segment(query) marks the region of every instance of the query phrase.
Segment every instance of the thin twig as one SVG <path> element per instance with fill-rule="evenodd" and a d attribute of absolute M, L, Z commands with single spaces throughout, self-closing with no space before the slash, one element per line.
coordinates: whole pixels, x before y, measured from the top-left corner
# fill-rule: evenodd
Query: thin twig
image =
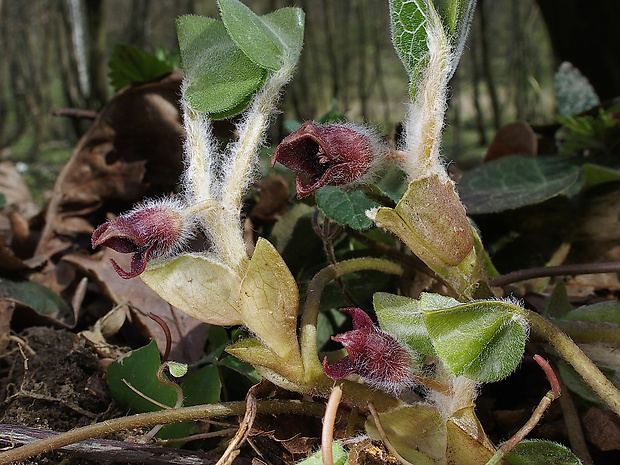
<path fill-rule="evenodd" d="M 163 319 L 159 316 L 149 311 L 148 317 L 157 323 L 162 329 L 164 333 L 165 337 L 165 349 L 163 353 L 161 361 L 166 362 L 168 358 L 170 351 L 172 342 L 172 338 L 170 330 L 168 326 Z"/>
<path fill-rule="evenodd" d="M 605 262 L 601 263 L 575 264 L 533 268 L 516 271 L 489 280 L 492 287 L 501 287 L 511 283 L 533 279 L 543 277 L 547 277 L 572 275 L 607 273 L 616 273 L 620 272 L 620 262 Z"/>
<path fill-rule="evenodd" d="M 162 424 L 201 420 L 220 417 L 227 417 L 241 414 L 246 410 L 245 402 L 230 402 L 215 404 L 203 405 L 152 412 L 114 419 L 78 428 L 6 451 L 0 453 L 0 465 L 6 465 L 85 440 L 112 434 L 122 431 Z M 258 413 L 277 414 L 301 414 L 314 416 L 320 418 L 324 415 L 324 406 L 319 403 L 297 401 L 299 400 L 275 400 L 273 401 L 261 401 L 257 406 Z"/>
<path fill-rule="evenodd" d="M 244 417 L 237 432 L 229 444 L 223 455 L 215 465 L 227 465 L 231 463 L 238 454 L 238 449 L 247 438 L 256 418 L 257 406 L 257 400 L 255 394 L 258 384 L 248 390 L 246 397 L 246 408 Z"/>
<path fill-rule="evenodd" d="M 520 430 L 501 446 L 499 450 L 494 455 L 485 465 L 497 465 L 505 456 L 509 452 L 522 440 L 527 436 L 538 423 L 547 409 L 553 401 L 561 395 L 560 385 L 556 376 L 548 362 L 539 355 L 535 355 L 534 360 L 541 366 L 547 377 L 551 386 L 551 390 L 544 396 L 530 418 Z"/>
<path fill-rule="evenodd" d="M 396 457 L 403 465 L 413 465 L 401 456 L 391 443 L 388 438 L 383 428 L 377 411 L 372 403 L 373 402 L 368 402 L 368 407 L 372 416 L 380 436 L 384 444 L 390 453 Z"/>
<path fill-rule="evenodd" d="M 327 405 L 323 421 L 321 439 L 321 443 L 322 459 L 323 465 L 333 465 L 333 453 L 332 448 L 334 428 L 337 412 L 342 395 L 342 390 L 340 386 L 336 385 L 332 390 Z"/>

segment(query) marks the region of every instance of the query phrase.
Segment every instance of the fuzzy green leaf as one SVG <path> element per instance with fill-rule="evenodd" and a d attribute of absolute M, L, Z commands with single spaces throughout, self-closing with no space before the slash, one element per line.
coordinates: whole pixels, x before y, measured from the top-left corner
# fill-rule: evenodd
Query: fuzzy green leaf
<path fill-rule="evenodd" d="M 499 212 L 539 203 L 566 192 L 578 186 L 582 182 L 580 168 L 565 157 L 539 157 L 509 156 L 483 165 L 465 173 L 459 182 L 458 189 L 461 199 L 466 206 L 468 214 L 482 214 Z"/>
<path fill-rule="evenodd" d="M 218 0 L 223 21 L 230 36 L 247 57 L 260 67 L 272 70 L 279 70 L 285 63 L 292 66 L 297 62 L 303 42 L 304 22 L 304 12 L 298 8 L 285 8 L 264 16 L 259 17 L 246 6 L 238 0 Z"/>
<path fill-rule="evenodd" d="M 196 319 L 206 323 L 224 326 L 241 324 L 243 320 L 237 306 L 237 299 L 241 282 L 237 274 L 208 254 L 187 253 L 169 260 L 149 265 L 140 277 L 150 288 L 173 306 Z"/>
<path fill-rule="evenodd" d="M 618 325 L 620 325 L 620 302 L 616 301 L 605 301 L 581 307 L 573 310 L 564 315 L 563 314 L 563 319 L 570 320 L 589 321 L 611 323 Z"/>
<path fill-rule="evenodd" d="M 345 465 L 348 460 L 348 454 L 344 448 L 340 445 L 340 441 L 334 441 L 332 444 L 332 461 L 334 465 Z M 321 465 L 325 463 L 322 456 L 322 451 L 320 450 L 315 453 L 309 457 L 297 463 L 297 465 Z"/>
<path fill-rule="evenodd" d="M 567 448 L 559 444 L 547 441 L 537 440 L 526 440 L 519 443 L 504 457 L 504 461 L 510 465 L 580 465 L 581 461 Z"/>
<path fill-rule="evenodd" d="M 453 48 L 451 66 L 451 72 L 450 77 L 455 72 L 464 48 L 473 16 L 476 4 L 476 0 L 434 0 L 435 6 L 450 36 L 450 42 Z"/>
<path fill-rule="evenodd" d="M 208 113 L 215 117 L 226 117 L 244 110 L 251 97 L 262 85 L 266 77 L 267 71 L 252 61 L 247 56 L 230 37 L 223 23 L 213 19 L 195 16 L 182 16 L 177 21 L 177 30 L 185 79 L 188 85 L 184 95 L 187 102 L 194 110 Z"/>
<path fill-rule="evenodd" d="M 428 63 L 427 27 L 430 14 L 436 14 L 432 5 L 425 0 L 390 0 L 390 15 L 392 27 L 392 38 L 394 46 L 410 77 L 410 91 L 413 97 L 415 93 L 415 87 L 422 75 Z"/>
<path fill-rule="evenodd" d="M 484 382 L 497 381 L 509 375 L 519 363 L 524 351 L 527 334 L 525 321 L 514 312 L 521 308 L 511 302 L 496 300 L 484 300 L 462 303 L 451 298 L 425 293 L 420 296 L 420 308 L 424 313 L 423 320 L 438 355 L 456 376 L 462 375 L 474 380 Z"/>
<path fill-rule="evenodd" d="M 376 202 L 371 200 L 361 192 L 356 190 L 345 192 L 338 188 L 333 186 L 327 186 L 317 190 L 316 197 L 317 206 L 329 217 L 342 224 L 357 230 L 364 230 L 373 226 L 373 222 L 366 216 L 366 211 L 381 206 Z"/>
<path fill-rule="evenodd" d="M 436 355 L 433 345 L 423 321 L 423 313 L 417 300 L 402 296 L 380 292 L 377 292 L 373 298 L 374 306 L 379 322 L 381 329 L 385 331 L 394 337 L 402 343 L 406 344 L 413 350 L 415 354 L 426 355 Z"/>

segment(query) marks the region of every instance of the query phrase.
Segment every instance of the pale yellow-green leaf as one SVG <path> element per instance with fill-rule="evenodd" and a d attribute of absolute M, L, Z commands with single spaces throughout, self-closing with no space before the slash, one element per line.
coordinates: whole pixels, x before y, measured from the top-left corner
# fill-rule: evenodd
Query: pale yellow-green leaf
<path fill-rule="evenodd" d="M 453 415 L 447 422 L 447 465 L 483 465 L 487 463 L 495 453 L 495 448 L 489 439 L 486 435 L 482 426 L 475 415 L 473 407 L 469 407 L 460 410 Z"/>
<path fill-rule="evenodd" d="M 265 239 L 260 238 L 257 244 L 239 292 L 239 310 L 247 327 L 268 347 L 287 363 L 301 363 L 301 359 L 297 335 L 297 314 L 299 302 L 299 294 L 295 280 L 282 258 L 272 244 Z"/>
<path fill-rule="evenodd" d="M 381 424 L 391 444 L 402 457 L 411 463 L 418 465 L 434 465 L 446 463 L 446 423 L 438 409 L 430 405 L 421 403 L 413 405 L 405 405 L 394 409 L 379 413 Z M 365 426 L 367 433 L 372 439 L 381 440 L 380 436 L 372 417 L 368 417 Z"/>
<path fill-rule="evenodd" d="M 184 254 L 175 258 L 150 265 L 139 277 L 154 291 L 173 306 L 200 321 L 211 324 L 225 326 L 242 324 L 243 321 L 236 302 L 241 284 L 240 278 L 229 268 L 206 254 Z"/>
<path fill-rule="evenodd" d="M 303 366 L 299 363 L 286 363 L 272 351 L 255 338 L 249 338 L 229 346 L 225 349 L 228 353 L 241 360 L 254 366 L 261 376 L 265 377 L 279 386 L 286 387 L 294 391 L 299 391 L 299 386 L 292 381 L 297 380 L 303 380 L 304 376 Z"/>

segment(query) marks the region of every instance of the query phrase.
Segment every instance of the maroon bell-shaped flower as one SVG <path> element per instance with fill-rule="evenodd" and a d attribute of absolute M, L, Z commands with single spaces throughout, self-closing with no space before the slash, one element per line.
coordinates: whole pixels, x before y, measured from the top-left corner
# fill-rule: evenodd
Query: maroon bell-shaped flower
<path fill-rule="evenodd" d="M 358 308 L 345 308 L 340 310 L 353 316 L 353 330 L 333 337 L 332 339 L 343 344 L 347 351 L 348 355 L 332 365 L 329 365 L 326 357 L 323 362 L 324 371 L 329 378 L 336 379 L 341 379 L 351 374 L 357 374 L 368 384 L 372 387 L 391 394 L 398 394 L 413 384 L 412 380 L 411 355 L 395 338 L 376 327 L 368 315 L 362 310 Z"/>
<path fill-rule="evenodd" d="M 136 277 L 144 271 L 148 260 L 152 257 L 165 255 L 178 249 L 186 240 L 190 234 L 188 226 L 182 213 L 182 206 L 169 199 L 167 199 L 140 206 L 101 225 L 92 233 L 91 242 L 93 248 L 103 245 L 121 253 L 132 253 L 131 270 L 126 272 L 115 261 L 111 260 L 113 267 L 120 276 L 126 279 Z"/>
<path fill-rule="evenodd" d="M 297 172 L 296 189 L 299 197 L 303 197 L 326 185 L 345 185 L 362 182 L 373 174 L 378 163 L 385 157 L 386 151 L 377 138 L 369 129 L 350 124 L 318 125 L 312 121 L 307 121 L 300 128 L 283 139 L 271 157 L 272 167 L 277 162 Z"/>

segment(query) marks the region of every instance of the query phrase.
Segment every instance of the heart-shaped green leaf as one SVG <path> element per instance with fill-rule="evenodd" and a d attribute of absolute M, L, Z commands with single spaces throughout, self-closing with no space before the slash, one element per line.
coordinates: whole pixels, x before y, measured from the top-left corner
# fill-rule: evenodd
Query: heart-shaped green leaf
<path fill-rule="evenodd" d="M 195 110 L 208 113 L 213 117 L 225 117 L 243 110 L 251 97 L 260 88 L 266 77 L 267 71 L 252 61 L 237 45 L 230 37 L 224 24 L 214 19 L 196 16 L 182 16 L 177 21 L 177 31 L 187 87 L 184 94 L 185 101 Z"/>
<path fill-rule="evenodd" d="M 570 162 L 566 157 L 539 157 L 509 156 L 483 165 L 465 173 L 459 181 L 458 190 L 469 214 L 483 214 L 504 211 L 542 202 L 572 189 L 582 181 L 579 166 Z"/>
<path fill-rule="evenodd" d="M 342 224 L 357 230 L 364 230 L 373 226 L 373 221 L 368 218 L 365 212 L 370 209 L 377 208 L 379 204 L 365 196 L 362 192 L 356 190 L 345 192 L 338 188 L 333 186 L 327 186 L 317 190 L 316 197 L 317 206 L 329 217 Z"/>
<path fill-rule="evenodd" d="M 474 380 L 484 382 L 497 381 L 509 375 L 519 363 L 523 355 L 527 333 L 525 320 L 519 316 L 520 307 L 512 302 L 497 300 L 484 300 L 461 303 L 452 298 L 425 293 L 420 296 L 420 307 L 424 313 L 423 319 L 436 351 L 439 356 L 455 375 L 462 375 Z"/>
<path fill-rule="evenodd" d="M 151 289 L 172 305 L 181 311 L 200 321 L 221 326 L 237 325 L 243 323 L 242 317 L 238 310 L 236 301 L 241 283 L 240 278 L 229 268 L 206 254 L 187 253 L 172 259 L 149 265 L 140 277 Z"/>
<path fill-rule="evenodd" d="M 260 17 L 238 0 L 218 0 L 223 22 L 230 36 L 247 57 L 262 68 L 278 71 L 285 63 L 290 66 L 294 66 L 299 56 L 303 42 L 304 22 L 304 12 L 298 8 L 285 8 L 264 16 Z"/>

